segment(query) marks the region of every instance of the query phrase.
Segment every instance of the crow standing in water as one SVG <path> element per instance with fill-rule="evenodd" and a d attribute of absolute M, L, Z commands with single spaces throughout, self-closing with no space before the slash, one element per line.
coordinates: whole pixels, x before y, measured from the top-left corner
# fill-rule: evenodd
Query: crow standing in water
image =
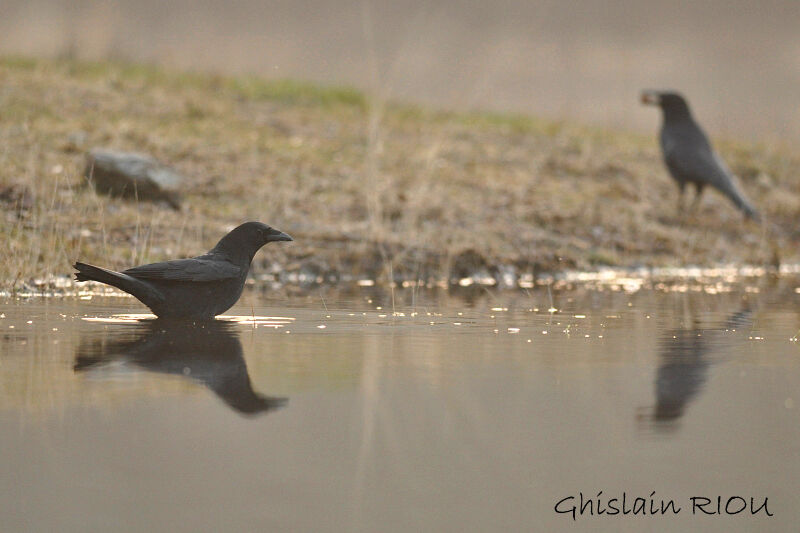
<path fill-rule="evenodd" d="M 134 296 L 152 310 L 159 318 L 175 318 L 199 320 L 211 319 L 233 306 L 240 297 L 251 262 L 256 252 L 265 244 L 276 241 L 293 241 L 290 236 L 259 222 L 248 222 L 239 226 L 223 237 L 211 251 L 198 257 L 144 265 L 117 272 L 78 262 L 74 266 L 78 271 L 75 275 L 77 281 L 95 280 L 118 288 Z"/>
<path fill-rule="evenodd" d="M 663 114 L 663 122 L 660 134 L 660 142 L 664 159 L 670 173 L 678 184 L 680 190 L 679 207 L 682 209 L 684 190 L 687 183 L 693 183 L 696 189 L 695 199 L 692 205 L 696 207 L 705 186 L 709 185 L 717 189 L 730 199 L 746 216 L 758 222 L 760 215 L 744 196 L 735 183 L 732 175 L 722 160 L 713 150 L 706 135 L 693 118 L 687 102 L 679 93 L 647 90 L 642 93 L 641 99 L 644 104 L 661 106 Z"/>

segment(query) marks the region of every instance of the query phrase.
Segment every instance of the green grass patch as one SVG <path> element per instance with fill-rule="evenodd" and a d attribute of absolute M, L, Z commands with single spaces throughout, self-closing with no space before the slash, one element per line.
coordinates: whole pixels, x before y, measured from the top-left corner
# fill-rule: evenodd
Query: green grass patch
<path fill-rule="evenodd" d="M 324 86 L 314 83 L 287 79 L 271 80 L 258 77 L 246 77 L 227 78 L 226 87 L 238 96 L 251 100 L 260 101 L 266 100 L 295 105 L 316 105 L 327 107 L 343 105 L 366 109 L 367 99 L 363 93 L 353 88 L 337 86 Z"/>

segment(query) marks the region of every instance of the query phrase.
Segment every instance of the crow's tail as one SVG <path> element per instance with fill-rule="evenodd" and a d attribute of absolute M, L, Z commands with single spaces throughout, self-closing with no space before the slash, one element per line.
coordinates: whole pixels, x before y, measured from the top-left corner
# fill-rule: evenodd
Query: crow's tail
<path fill-rule="evenodd" d="M 132 283 L 137 281 L 129 276 L 113 271 L 80 262 L 76 262 L 73 266 L 78 271 L 75 275 L 75 279 L 80 282 L 87 281 L 97 281 L 114 286 L 127 292 L 127 289 Z"/>
<path fill-rule="evenodd" d="M 761 220 L 760 214 L 745 197 L 734 183 L 730 182 L 727 187 L 722 188 L 722 192 L 745 214 L 745 216 L 757 222 Z"/>
<path fill-rule="evenodd" d="M 75 279 L 80 282 L 87 281 L 96 281 L 113 286 L 136 297 L 146 305 L 152 309 L 152 304 L 157 303 L 164 299 L 162 294 L 150 285 L 126 274 L 117 272 L 80 262 L 76 262 L 73 266 L 78 271 L 75 275 Z"/>

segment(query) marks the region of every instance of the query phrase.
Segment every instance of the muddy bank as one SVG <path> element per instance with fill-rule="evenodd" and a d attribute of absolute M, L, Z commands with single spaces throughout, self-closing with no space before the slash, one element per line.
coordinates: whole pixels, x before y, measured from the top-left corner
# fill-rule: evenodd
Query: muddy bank
<path fill-rule="evenodd" d="M 768 221 L 764 226 L 748 222 L 717 193 L 707 192 L 697 211 L 680 217 L 676 211 L 677 191 L 661 163 L 655 137 L 542 120 L 529 116 L 447 112 L 377 101 L 351 89 L 301 83 L 167 71 L 134 64 L 57 62 L 0 58 L 0 207 L 7 250 L 0 264 L 0 279 L 5 288 L 68 274 L 76 258 L 118 269 L 144 262 L 196 255 L 210 248 L 223 233 L 245 219 L 262 220 L 295 236 L 292 246 L 266 248 L 255 257 L 253 278 L 288 276 L 331 283 L 339 279 L 387 281 L 484 279 L 500 285 L 568 270 L 594 270 L 604 267 L 632 268 L 797 263 L 800 234 L 795 223 L 800 213 L 799 157 L 778 148 L 714 140 L 746 192 Z M 97 195 L 83 176 L 86 152 L 95 147 L 143 153 L 175 168 L 185 178 L 182 209 Z"/>

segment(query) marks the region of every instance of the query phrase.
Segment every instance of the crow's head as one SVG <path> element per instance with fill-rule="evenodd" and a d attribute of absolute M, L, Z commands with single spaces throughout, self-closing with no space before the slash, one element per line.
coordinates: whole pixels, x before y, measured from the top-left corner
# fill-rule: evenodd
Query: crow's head
<path fill-rule="evenodd" d="M 687 103 L 683 96 L 678 92 L 672 91 L 644 90 L 641 95 L 641 100 L 642 104 L 659 106 L 665 114 L 690 114 L 689 108 Z"/>
<path fill-rule="evenodd" d="M 278 241 L 291 241 L 293 240 L 289 235 L 262 223 L 258 222 L 246 222 L 235 228 L 220 240 L 215 249 L 222 250 L 229 253 L 234 253 L 243 252 L 252 256 L 259 248 L 268 243 Z"/>

